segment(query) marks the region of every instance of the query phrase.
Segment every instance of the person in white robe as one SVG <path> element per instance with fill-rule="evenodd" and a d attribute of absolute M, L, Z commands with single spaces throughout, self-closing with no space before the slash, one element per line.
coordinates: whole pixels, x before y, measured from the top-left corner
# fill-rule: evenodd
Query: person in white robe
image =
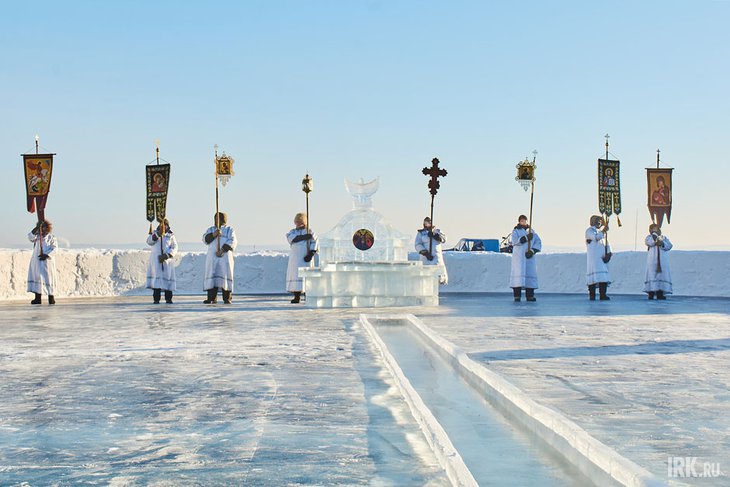
<path fill-rule="evenodd" d="M 294 223 L 295 227 L 288 232 L 286 236 L 290 248 L 286 278 L 286 287 L 288 292 L 294 295 L 290 303 L 295 304 L 300 302 L 303 291 L 303 278 L 299 276 L 298 271 L 300 267 L 314 267 L 314 257 L 318 250 L 318 240 L 316 235 L 311 229 L 307 230 L 307 218 L 305 213 L 297 213 L 294 218 Z"/>
<path fill-rule="evenodd" d="M 423 228 L 418 230 L 415 239 L 415 249 L 420 255 L 420 261 L 425 265 L 432 265 L 439 266 L 439 282 L 444 285 L 448 284 L 448 275 L 444 260 L 442 246 L 447 240 L 446 235 L 439 229 L 433 229 L 430 217 L 426 217 L 423 221 Z"/>
<path fill-rule="evenodd" d="M 644 292 L 646 292 L 649 300 L 655 299 L 664 300 L 667 294 L 672 294 L 673 290 L 672 285 L 671 269 L 668 254 L 673 245 L 669 239 L 662 234 L 660 227 L 656 224 L 649 225 L 649 234 L 645 240 L 647 248 L 647 264 L 645 276 Z"/>
<path fill-rule="evenodd" d="M 164 289 L 165 299 L 165 303 L 172 304 L 173 293 L 176 289 L 176 282 L 175 267 L 172 261 L 176 254 L 178 249 L 176 239 L 170 227 L 168 220 L 164 219 L 164 233 L 161 237 L 162 229 L 159 225 L 156 230 L 147 237 L 147 243 L 151 248 L 147 271 L 146 287 L 153 290 L 153 302 L 156 304 L 160 303 L 161 293 Z"/>
<path fill-rule="evenodd" d="M 586 282 L 589 292 L 589 299 L 593 301 L 596 297 L 596 287 L 599 290 L 600 300 L 611 300 L 607 295 L 607 289 L 610 282 L 610 278 L 608 268 L 608 262 L 611 257 L 611 249 L 605 242 L 605 237 L 608 227 L 604 225 L 603 217 L 594 214 L 590 219 L 590 226 L 585 233 L 585 238 L 587 249 L 587 265 Z"/>
<path fill-rule="evenodd" d="M 538 280 L 535 254 L 541 251 L 541 240 L 538 234 L 529 227 L 526 215 L 520 215 L 518 219 L 518 225 L 514 227 L 511 237 L 511 243 L 513 247 L 510 278 L 510 286 L 513 290 L 514 301 L 519 302 L 521 299 L 521 293 L 523 287 L 525 290 L 526 301 L 536 302 L 534 292 L 538 287 Z"/>
<path fill-rule="evenodd" d="M 47 294 L 49 306 L 55 304 L 55 288 L 57 279 L 54 255 L 57 245 L 57 240 L 53 233 L 53 228 L 52 223 L 45 218 L 42 223 L 37 224 L 35 228 L 28 234 L 28 238 L 33 244 L 33 250 L 30 261 L 27 282 L 27 291 L 36 294 L 30 304 L 41 304 L 41 298 L 42 294 Z"/>
<path fill-rule="evenodd" d="M 204 288 L 207 292 L 207 298 L 203 303 L 208 304 L 213 304 L 217 302 L 218 289 L 221 288 L 224 304 L 231 304 L 234 279 L 234 251 L 237 245 L 237 239 L 233 228 L 227 225 L 227 215 L 221 212 L 214 216 L 214 225 L 208 228 L 203 236 L 203 240 L 207 247 Z M 219 217 L 220 231 L 215 224 L 216 218 Z"/>

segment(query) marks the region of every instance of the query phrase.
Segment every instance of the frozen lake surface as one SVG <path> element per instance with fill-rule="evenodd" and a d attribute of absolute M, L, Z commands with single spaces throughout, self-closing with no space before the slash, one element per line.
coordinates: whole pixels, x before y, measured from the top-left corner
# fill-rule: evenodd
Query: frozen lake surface
<path fill-rule="evenodd" d="M 198 297 L 179 297 L 174 306 L 152 305 L 148 297 L 63 300 L 54 307 L 13 303 L 0 305 L 0 484 L 28 483 L 133 484 L 368 485 L 448 485 L 446 477 L 356 318 L 361 310 L 315 310 L 292 306 L 284 296 L 237 297 L 232 306 L 205 307 Z M 602 442 L 665 480 L 667 456 L 697 457 L 730 470 L 730 299 L 671 298 L 665 302 L 648 302 L 638 296 L 615 296 L 613 301 L 589 303 L 584 296 L 538 295 L 538 303 L 513 303 L 507 294 L 445 295 L 439 308 L 400 308 L 387 311 L 414 314 L 435 331 L 469 352 L 472 357 L 510 380 L 537 401 L 559 411 Z M 730 485 L 730 476 L 711 479 L 681 479 L 693 485 Z M 447 379 L 436 402 L 451 389 Z"/>

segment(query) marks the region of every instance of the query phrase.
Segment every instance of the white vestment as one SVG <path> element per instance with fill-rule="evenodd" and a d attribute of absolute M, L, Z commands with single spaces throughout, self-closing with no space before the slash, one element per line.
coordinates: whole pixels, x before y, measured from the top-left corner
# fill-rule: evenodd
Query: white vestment
<path fill-rule="evenodd" d="M 644 292 L 653 292 L 662 291 L 666 294 L 672 294 L 673 290 L 672 286 L 671 269 L 668 255 L 668 251 L 672 249 L 672 244 L 668 238 L 664 237 L 661 246 L 658 246 L 652 235 L 648 235 L 645 240 L 648 249 L 647 258 L 647 265 L 645 279 Z M 657 272 L 657 254 L 659 251 L 659 263 L 661 268 L 661 272 Z"/>
<path fill-rule="evenodd" d="M 215 288 L 220 288 L 226 291 L 232 291 L 234 282 L 234 259 L 233 252 L 236 248 L 237 242 L 234 230 L 230 227 L 225 225 L 220 228 L 220 236 L 212 240 L 207 249 L 205 272 L 204 289 L 207 290 Z M 218 247 L 218 239 L 220 239 L 220 248 L 227 244 L 233 249 L 225 253 L 220 258 L 216 254 Z M 212 226 L 203 234 L 203 240 L 205 243 L 205 236 L 212 233 L 216 230 L 216 226 Z"/>
<path fill-rule="evenodd" d="M 608 266 L 603 260 L 606 249 L 611 252 L 610 246 L 607 248 L 604 244 L 604 233 L 591 226 L 585 231 L 585 237 L 587 248 L 587 261 L 586 284 L 591 285 L 603 282 L 610 283 L 610 279 L 608 270 Z"/>
<path fill-rule="evenodd" d="M 521 227 L 517 227 L 512 231 L 511 242 L 513 246 L 510 280 L 509 286 L 512 288 L 520 287 L 534 289 L 538 289 L 538 281 L 536 263 L 536 258 L 534 255 L 528 260 L 525 254 L 529 242 L 521 243 L 521 237 L 527 238 L 528 234 L 527 230 Z M 533 231 L 530 246 L 531 250 L 541 251 L 541 238 Z"/>
<path fill-rule="evenodd" d="M 29 266 L 27 285 L 27 291 L 39 294 L 55 295 L 56 273 L 56 268 L 53 254 L 57 246 L 57 242 L 56 237 L 52 234 L 44 234 L 42 240 L 32 232 L 28 234 L 28 239 L 34 244 Z M 48 256 L 46 260 L 40 260 L 39 256 L 42 244 L 42 253 Z"/>
<path fill-rule="evenodd" d="M 293 239 L 298 236 L 307 234 L 306 228 L 299 229 L 295 228 L 287 233 L 286 238 L 290 245 L 290 248 L 286 278 L 286 288 L 288 292 L 299 292 L 303 291 L 303 278 L 299 277 L 298 270 L 301 267 L 314 267 L 314 257 L 309 262 L 305 262 L 304 258 L 310 250 L 318 250 L 318 242 L 316 234 L 310 229 L 310 233 L 312 236 L 312 240 L 293 242 Z"/>
<path fill-rule="evenodd" d="M 444 285 L 448 283 L 448 276 L 443 256 L 442 244 L 446 242 L 446 235 L 441 233 L 440 229 L 433 230 L 433 237 L 429 238 L 429 230 L 425 229 L 419 229 L 415 238 L 415 248 L 417 252 L 425 251 L 429 252 L 429 240 L 432 240 L 431 251 L 434 260 L 430 260 L 425 256 L 420 254 L 420 261 L 425 265 L 436 265 L 440 267 L 439 282 Z"/>
<path fill-rule="evenodd" d="M 159 256 L 163 254 L 169 254 L 174 258 L 178 248 L 175 236 L 170 232 L 166 232 L 162 239 L 162 249 L 161 251 L 160 239 L 153 240 L 154 233 L 147 236 L 147 244 L 151 247 L 151 251 L 147 269 L 147 276 L 146 287 L 150 289 L 159 289 L 171 291 L 176 291 L 176 281 L 175 268 L 171 257 L 162 264 L 159 261 Z"/>

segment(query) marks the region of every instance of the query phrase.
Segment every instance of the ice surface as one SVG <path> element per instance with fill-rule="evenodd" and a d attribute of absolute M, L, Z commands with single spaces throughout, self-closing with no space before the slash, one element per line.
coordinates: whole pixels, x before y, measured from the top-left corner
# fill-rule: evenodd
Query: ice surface
<path fill-rule="evenodd" d="M 233 306 L 206 307 L 189 297 L 169 306 L 152 305 L 147 298 L 80 300 L 41 307 L 5 303 L 0 319 L 0 483 L 147 485 L 157 483 L 196 485 L 448 485 L 447 479 L 352 313 L 294 308 L 283 298 L 237 298 Z"/>
<path fill-rule="evenodd" d="M 318 310 L 291 306 L 284 297 L 238 297 L 232 306 L 203 307 L 198 298 L 178 298 L 175 306 L 151 305 L 149 297 L 68 300 L 53 307 L 3 303 L 0 319 L 0 484 L 101 483 L 256 484 L 445 485 L 447 480 L 358 323 L 356 310 Z M 717 479 L 681 479 L 693 485 L 729 485 L 730 431 L 730 300 L 670 297 L 666 302 L 649 302 L 639 297 L 617 296 L 610 302 L 590 302 L 583 296 L 538 295 L 538 303 L 514 303 L 505 294 L 444 295 L 440 307 L 400 308 L 397 312 L 414 313 L 435 331 L 469 352 L 471 356 L 509 379 L 536 401 L 556 409 L 605 444 L 664 479 L 668 456 L 695 456 L 706 462 L 719 462 L 725 476 Z"/>
<path fill-rule="evenodd" d="M 415 389 L 449 436 L 476 481 L 480 485 L 522 485 L 559 486 L 585 486 L 592 485 L 591 481 L 580 474 L 577 468 L 562 461 L 541 441 L 526 431 L 508 422 L 504 416 L 463 380 L 458 371 L 437 354 L 407 323 L 395 323 L 377 326 L 378 333 Z"/>
<path fill-rule="evenodd" d="M 672 457 L 698 457 L 700 462 L 718 462 L 725 476 L 711 479 L 695 478 L 678 479 L 692 485 L 730 485 L 730 367 L 730 299 L 670 297 L 666 302 L 648 301 L 639 297 L 619 296 L 608 302 L 589 302 L 585 297 L 553 295 L 538 297 L 538 303 L 513 303 L 510 298 L 491 295 L 472 296 L 449 295 L 443 297 L 440 309 L 417 314 L 429 327 L 468 352 L 472 358 L 504 376 L 538 402 L 558 410 L 597 439 L 662 479 L 667 479 L 667 458 Z"/>

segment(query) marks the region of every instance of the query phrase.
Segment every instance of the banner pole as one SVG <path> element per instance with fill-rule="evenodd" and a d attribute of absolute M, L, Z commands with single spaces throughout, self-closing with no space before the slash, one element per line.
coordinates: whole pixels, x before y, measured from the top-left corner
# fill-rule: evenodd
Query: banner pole
<path fill-rule="evenodd" d="M 161 220 L 160 227 L 160 236 L 159 234 L 160 241 L 160 255 L 164 255 L 163 238 L 165 234 L 165 227 L 164 222 L 165 214 L 159 216 Z M 160 163 L 159 152 L 159 140 L 156 140 L 156 160 L 158 167 Z M 164 269 L 164 262 L 160 262 L 161 269 Z M 169 178 L 168 180 L 168 190 L 169 188 Z"/>
<path fill-rule="evenodd" d="M 221 249 L 220 244 L 220 229 L 219 206 L 219 189 L 218 164 L 217 145 L 214 146 L 215 154 L 215 165 L 216 163 L 215 172 L 215 188 L 216 210 L 216 227 L 218 231 L 219 235 L 217 237 L 217 250 L 219 253 Z"/>

